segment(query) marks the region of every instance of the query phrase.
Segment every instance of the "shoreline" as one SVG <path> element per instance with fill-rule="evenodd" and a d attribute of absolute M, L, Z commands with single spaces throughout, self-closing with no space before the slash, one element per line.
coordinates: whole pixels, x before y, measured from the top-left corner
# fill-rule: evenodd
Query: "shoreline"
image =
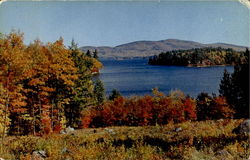
<path fill-rule="evenodd" d="M 199 68 L 212 67 L 216 67 L 231 66 L 236 66 L 234 65 L 229 64 L 215 65 L 200 65 L 196 64 L 182 65 L 167 65 L 153 64 L 149 64 L 147 65 L 158 66 L 175 66 L 182 67 L 195 68 Z"/>
<path fill-rule="evenodd" d="M 215 65 L 204 65 L 194 64 L 190 64 L 185 67 L 195 67 L 199 68 L 208 67 L 217 67 L 230 66 L 235 66 L 231 64 L 227 64 Z"/>

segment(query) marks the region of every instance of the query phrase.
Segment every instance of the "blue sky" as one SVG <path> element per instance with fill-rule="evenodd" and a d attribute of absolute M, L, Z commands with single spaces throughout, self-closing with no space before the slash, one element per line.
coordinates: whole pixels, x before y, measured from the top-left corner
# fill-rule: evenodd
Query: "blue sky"
<path fill-rule="evenodd" d="M 249 9 L 238 2 L 234 1 L 222 1 L 218 2 L 214 1 L 186 1 L 136 2 L 93 2 L 73 1 L 69 2 L 61 1 L 48 2 L 16 1 L 11 1 L 0 4 L 0 32 L 4 33 L 8 33 L 13 29 L 22 31 L 25 35 L 25 42 L 29 43 L 38 38 L 44 42 L 54 41 L 61 36 L 64 38 L 66 44 L 68 46 L 73 37 L 80 47 L 89 45 L 96 46 L 115 46 L 121 44 L 139 40 L 152 40 L 175 39 L 190 40 L 205 43 L 213 43 L 220 42 L 246 46 L 250 46 L 249 37 Z"/>

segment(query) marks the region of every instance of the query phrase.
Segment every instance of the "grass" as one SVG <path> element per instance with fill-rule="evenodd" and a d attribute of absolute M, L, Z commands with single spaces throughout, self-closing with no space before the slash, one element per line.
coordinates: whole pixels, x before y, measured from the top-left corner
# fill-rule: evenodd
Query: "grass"
<path fill-rule="evenodd" d="M 104 160 L 148 160 L 183 159 L 191 159 L 195 160 L 208 159 L 218 160 L 223 159 L 248 159 L 250 154 L 249 143 L 249 135 L 237 135 L 232 133 L 232 130 L 240 124 L 243 120 L 218 120 L 216 121 L 188 122 L 177 124 L 170 124 L 162 126 L 125 127 L 127 126 L 116 127 L 85 129 L 77 130 L 69 134 L 54 134 L 41 137 L 30 136 L 14 137 L 7 137 L 4 143 L 4 147 L 2 151 L 0 158 L 9 159 L 13 159 L 30 160 L 32 156 L 32 151 L 43 150 L 46 152 L 46 160 L 85 160 Z M 179 127 L 183 129 L 177 133 L 175 129 Z"/>

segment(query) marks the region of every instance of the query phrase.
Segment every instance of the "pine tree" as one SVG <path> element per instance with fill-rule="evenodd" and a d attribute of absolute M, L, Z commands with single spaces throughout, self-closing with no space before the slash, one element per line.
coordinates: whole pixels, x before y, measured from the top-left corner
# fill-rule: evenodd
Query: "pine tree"
<path fill-rule="evenodd" d="M 73 40 L 70 47 L 69 47 L 71 51 L 71 57 L 77 70 L 78 79 L 75 80 L 75 84 L 72 88 L 71 100 L 69 105 L 67 105 L 65 109 L 65 113 L 67 121 L 67 125 L 77 128 L 81 125 L 81 115 L 83 110 L 87 107 L 95 104 L 94 94 L 93 92 L 94 86 L 92 80 L 92 76 L 91 69 L 93 65 L 91 58 L 86 55 L 82 52 L 79 49 Z"/>
<path fill-rule="evenodd" d="M 236 112 L 235 117 L 238 118 L 249 118 L 249 51 L 247 48 L 244 56 L 245 60 L 245 64 L 237 64 L 234 68 L 234 72 L 230 75 L 224 71 L 224 75 L 221 81 L 220 88 L 219 93 L 220 91 L 220 95 L 226 97 L 227 102 L 228 102 L 235 111 Z"/>
<path fill-rule="evenodd" d="M 95 51 L 93 53 L 93 58 L 98 59 L 99 57 L 98 56 L 98 52 L 96 48 Z"/>
<path fill-rule="evenodd" d="M 211 106 L 212 101 L 212 97 L 210 96 L 206 93 L 200 93 L 197 97 L 196 101 L 197 103 L 197 120 L 205 120 L 209 119 L 210 106 Z"/>
<path fill-rule="evenodd" d="M 92 57 L 91 54 L 90 50 L 87 50 L 86 55 L 88 57 Z"/>
<path fill-rule="evenodd" d="M 119 91 L 115 89 L 113 89 L 110 96 L 109 95 L 109 100 L 113 100 L 117 98 L 118 97 L 122 96 L 121 95 Z"/>
<path fill-rule="evenodd" d="M 103 103 L 105 99 L 105 91 L 103 83 L 102 83 L 99 79 L 95 81 L 94 92 L 95 98 L 96 96 L 97 104 L 99 105 Z"/>
<path fill-rule="evenodd" d="M 235 98 L 233 91 L 234 90 L 233 86 L 234 87 L 232 83 L 232 79 L 231 81 L 232 78 L 230 73 L 228 73 L 228 72 L 225 68 L 223 75 L 223 77 L 220 84 L 220 88 L 219 91 L 220 95 L 227 97 L 228 101 L 230 101 L 231 105 L 232 104 Z"/>

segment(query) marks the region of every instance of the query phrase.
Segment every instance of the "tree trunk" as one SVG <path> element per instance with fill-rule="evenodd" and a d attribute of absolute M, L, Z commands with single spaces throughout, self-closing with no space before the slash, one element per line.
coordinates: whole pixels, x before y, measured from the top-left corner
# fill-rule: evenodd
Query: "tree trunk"
<path fill-rule="evenodd" d="M 3 144 L 5 136 L 6 132 L 5 134 L 6 127 L 7 123 L 6 125 L 7 118 L 7 114 L 9 106 L 10 97 L 9 96 L 9 79 L 10 73 L 8 72 L 6 84 L 6 90 L 7 88 L 6 92 L 7 90 L 6 96 L 7 98 L 5 103 L 4 114 L 4 122 L 2 136 L 1 150 L 1 152 L 3 148 Z"/>

